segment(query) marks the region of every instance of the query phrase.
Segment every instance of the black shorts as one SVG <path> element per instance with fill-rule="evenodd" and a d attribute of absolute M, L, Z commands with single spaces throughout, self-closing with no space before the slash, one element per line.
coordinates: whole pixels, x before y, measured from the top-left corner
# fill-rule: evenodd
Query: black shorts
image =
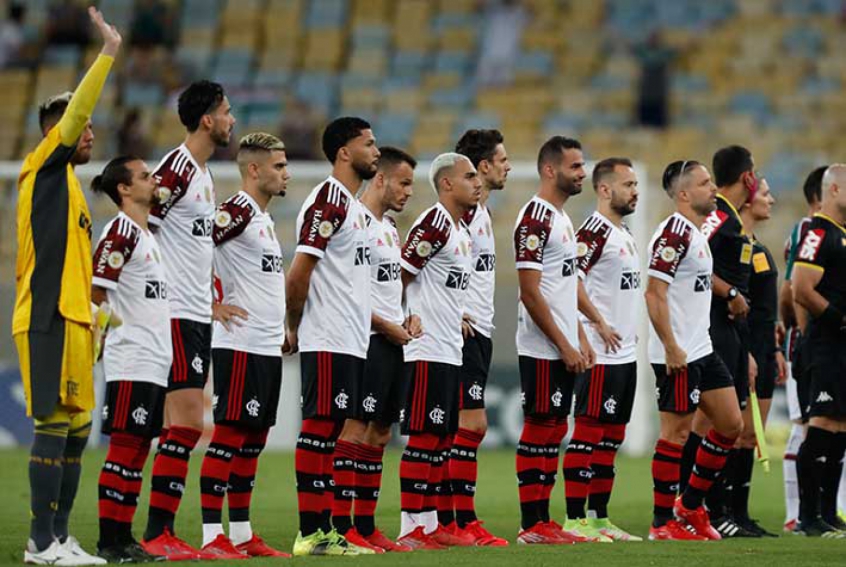
<path fill-rule="evenodd" d="M 716 313 L 712 311 L 710 333 L 714 351 L 722 360 L 732 377 L 741 409 L 746 407 L 749 391 L 748 373 L 749 367 L 749 358 L 748 331 L 745 326 L 746 322 L 738 323 L 729 320 L 720 313 Z"/>
<path fill-rule="evenodd" d="M 173 360 L 169 376 L 168 391 L 193 388 L 203 389 L 208 377 L 211 355 L 211 324 L 184 319 L 171 319 L 171 327 L 173 354 Z"/>
<path fill-rule="evenodd" d="M 652 364 L 656 379 L 659 412 L 688 413 L 695 411 L 699 404 L 701 392 L 734 386 L 734 380 L 720 357 L 715 352 L 688 363 L 686 370 L 668 376 L 665 364 Z"/>
<path fill-rule="evenodd" d="M 341 422 L 348 418 L 357 419 L 365 419 L 359 402 L 365 364 L 365 360 L 351 355 L 324 351 L 300 352 L 302 407 L 302 418 L 306 419 L 318 417 Z"/>
<path fill-rule="evenodd" d="M 576 376 L 574 392 L 575 398 L 575 417 L 590 417 L 604 423 L 625 424 L 630 421 L 635 396 L 637 381 L 637 367 L 636 362 L 621 364 L 596 365 L 592 368 Z"/>
<path fill-rule="evenodd" d="M 153 439 L 160 434 L 163 422 L 164 412 L 164 402 L 167 389 L 159 385 L 148 382 L 125 380 L 107 381 L 105 400 L 102 412 L 102 433 L 108 435 L 114 432 L 121 432 L 139 436 L 145 439 Z"/>
<path fill-rule="evenodd" d="M 491 339 L 482 335 L 477 330 L 474 336 L 470 336 L 464 339 L 463 354 L 463 363 L 461 369 L 461 404 L 460 409 L 483 409 L 485 405 L 485 393 L 492 356 L 492 343 Z"/>
<path fill-rule="evenodd" d="M 570 412 L 575 379 L 574 373 L 568 371 L 562 359 L 554 360 L 538 359 L 526 356 L 519 356 L 519 366 L 521 385 L 522 408 L 525 416 L 562 418 L 568 416 Z"/>
<path fill-rule="evenodd" d="M 807 335 L 797 332 L 796 337 L 792 351 L 791 372 L 793 378 L 796 382 L 796 390 L 802 421 L 807 422 L 809 418 L 811 399 L 811 348 Z"/>
<path fill-rule="evenodd" d="M 213 418 L 215 424 L 236 425 L 251 429 L 266 429 L 275 426 L 282 382 L 282 357 L 262 355 L 227 349 L 215 348 L 212 352 L 214 366 L 213 381 Z"/>
<path fill-rule="evenodd" d="M 774 333 L 763 332 L 759 333 L 754 331 L 751 335 L 751 352 L 756 362 L 758 369 L 756 380 L 756 393 L 759 399 L 772 399 L 774 394 L 775 384 L 778 373 L 778 366 L 776 360 L 776 345 Z"/>
<path fill-rule="evenodd" d="M 833 335 L 824 333 L 812 322 L 808 331 L 808 339 L 810 355 L 809 375 L 810 373 L 809 408 L 808 416 L 813 417 L 842 418 L 846 417 L 846 334 Z"/>
<path fill-rule="evenodd" d="M 365 363 L 361 392 L 361 409 L 366 420 L 388 425 L 399 422 L 400 413 L 405 403 L 404 396 L 404 376 L 405 372 L 403 347 L 390 342 L 383 334 L 373 334 L 370 338 L 367 359 Z"/>
<path fill-rule="evenodd" d="M 400 419 L 401 433 L 405 435 L 413 433 L 429 433 L 441 436 L 455 433 L 458 428 L 458 417 L 460 394 L 460 367 L 438 362 L 414 361 L 405 363 L 405 384 L 406 391 L 405 402 Z"/>

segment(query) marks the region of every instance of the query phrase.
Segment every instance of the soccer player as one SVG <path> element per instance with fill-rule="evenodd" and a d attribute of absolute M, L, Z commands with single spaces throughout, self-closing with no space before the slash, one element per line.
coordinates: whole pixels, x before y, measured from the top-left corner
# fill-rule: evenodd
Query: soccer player
<path fill-rule="evenodd" d="M 582 149 L 579 141 L 555 135 L 540 148 L 537 164 L 541 189 L 519 212 L 513 234 L 513 238 L 519 282 L 518 322 L 516 340 L 519 362 L 524 423 L 516 454 L 516 464 L 521 510 L 521 529 L 516 540 L 521 544 L 564 544 L 587 541 L 585 537 L 564 530 L 549 517 L 549 502 L 558 466 L 560 444 L 566 434 L 575 376 L 593 365 L 595 357 L 578 317 L 577 306 L 578 285 L 577 244 L 572 224 L 563 207 L 571 197 L 580 193 L 586 174 Z"/>
<path fill-rule="evenodd" d="M 98 554 L 110 563 L 144 562 L 159 559 L 145 551 L 134 539 L 131 529 L 141 487 L 143 469 L 153 440 L 160 432 L 163 422 L 165 393 L 171 360 L 170 311 L 167 299 L 167 284 L 161 251 L 148 226 L 148 216 L 153 206 L 158 203 L 158 187 L 145 162 L 133 156 L 121 156 L 110 161 L 101 175 L 95 176 L 91 186 L 93 192 L 108 195 L 121 212 L 105 226 L 94 256 L 92 288 L 92 301 L 101 307 L 106 301 L 123 324 L 107 333 L 103 352 L 106 393 L 103 411 L 103 433 L 110 435 L 108 451 L 99 479 L 99 525 Z"/>
<path fill-rule="evenodd" d="M 184 491 L 190 454 L 202 434 L 204 405 L 203 390 L 207 378 L 211 354 L 211 325 L 213 308 L 217 319 L 227 323 L 234 317 L 246 318 L 246 312 L 232 305 L 212 305 L 212 266 L 213 250 L 212 231 L 215 203 L 213 180 L 207 163 L 216 149 L 228 145 L 235 119 L 230 112 L 230 105 L 221 85 L 200 80 L 181 92 L 178 102 L 179 119 L 188 131 L 184 143 L 167 154 L 156 168 L 154 174 L 160 186 L 161 203 L 152 209 L 149 221 L 162 250 L 169 286 L 173 355 L 165 406 L 165 424 L 153 464 L 148 521 L 142 544 L 150 554 L 167 556 L 169 560 L 202 558 L 206 555 L 175 536 L 174 521 Z"/>
<path fill-rule="evenodd" d="M 331 175 L 313 189 L 305 201 L 297 217 L 297 248 L 287 279 L 287 352 L 300 352 L 302 388 L 302 428 L 297 441 L 295 457 L 300 529 L 293 547 L 294 555 L 333 555 L 373 553 L 374 549 L 350 545 L 339 531 L 351 528 L 348 515 L 345 523 L 333 527 L 330 519 L 333 506 L 333 461 L 336 484 L 343 483 L 343 467 L 355 477 L 355 462 L 351 457 L 357 440 L 350 429 L 346 437 L 338 438 L 346 418 L 362 419 L 360 396 L 371 325 L 369 249 L 363 207 L 354 197 L 363 182 L 375 176 L 380 153 L 370 125 L 359 117 L 341 117 L 331 122 L 324 131 L 322 141 L 324 154 L 333 167 Z M 352 500 L 353 492 L 345 487 L 346 493 L 334 495 Z"/>
<path fill-rule="evenodd" d="M 636 361 L 637 321 L 631 314 L 641 295 L 640 261 L 634 238 L 623 220 L 635 211 L 638 198 L 638 180 L 630 160 L 623 158 L 608 158 L 597 163 L 592 174 L 592 183 L 597 195 L 597 209 L 577 231 L 579 276 L 580 280 L 579 305 L 587 338 L 596 353 L 597 363 L 590 371 L 579 374 L 575 381 L 575 428 L 566 452 L 563 465 L 567 505 L 567 521 L 564 528 L 602 542 L 643 540 L 615 526 L 608 518 L 608 505 L 614 480 L 614 460 L 625 435 L 626 425 L 630 419 L 635 395 L 637 374 Z"/>
<path fill-rule="evenodd" d="M 402 250 L 401 275 L 407 302 L 407 313 L 419 315 L 426 331 L 404 347 L 407 395 L 400 419 L 401 431 L 409 438 L 400 463 L 401 505 L 401 524 L 399 542 L 415 549 L 444 549 L 449 546 L 473 544 L 473 540 L 438 523 L 437 490 L 442 479 L 444 458 L 450 450 L 452 438 L 457 429 L 460 394 L 460 372 L 462 361 L 462 319 L 465 312 L 466 291 L 472 270 L 471 238 L 461 217 L 478 204 L 482 194 L 481 181 L 468 157 L 455 153 L 444 153 L 434 159 L 430 168 L 429 179 L 439 201 L 420 215 L 413 224 Z"/>
<path fill-rule="evenodd" d="M 478 205 L 466 213 L 463 220 L 468 227 L 473 243 L 473 273 L 467 291 L 465 320 L 462 325 L 464 339 L 460 405 L 458 430 L 447 462 L 444 466 L 444 481 L 441 487 L 443 508 L 439 510 L 439 521 L 450 530 L 452 521 L 466 534 L 472 536 L 477 546 L 506 546 L 507 540 L 495 536 L 486 530 L 476 516 L 474 501 L 477 478 L 477 452 L 487 430 L 487 421 L 485 409 L 485 390 L 491 363 L 494 310 L 496 254 L 494 236 L 488 202 L 491 192 L 503 190 L 511 168 L 501 133 L 496 129 L 482 130 L 471 129 L 465 132 L 456 144 L 455 152 L 467 156 L 477 171 L 482 183 L 482 196 Z"/>
<path fill-rule="evenodd" d="M 717 207 L 705 220 L 702 231 L 708 239 L 714 261 L 713 300 L 711 304 L 711 335 L 714 349 L 728 368 L 734 379 L 739 403 L 743 413 L 745 435 L 741 436 L 738 446 L 730 455 L 723 475 L 714 486 L 708 496 L 708 510 L 714 525 L 723 537 L 761 537 L 769 533 L 748 518 L 748 501 L 754 457 L 755 439 L 751 413 L 747 400 L 757 369 L 749 351 L 749 332 L 747 318 L 749 310 L 748 291 L 752 254 L 752 238 L 743 225 L 739 213 L 740 208 L 754 197 L 761 183 L 754 171 L 754 163 L 751 153 L 741 146 L 728 146 L 717 151 L 713 158 L 714 179 L 718 188 Z M 681 478 L 683 489 L 692 467 L 701 441 L 711 426 L 701 411 L 694 418 L 693 428 L 684 448 Z"/>
<path fill-rule="evenodd" d="M 90 119 L 121 43 L 120 35 L 93 6 L 88 13 L 103 39 L 103 48 L 73 94 L 55 96 L 39 107 L 39 124 L 44 138 L 25 160 L 18 180 L 17 227 L 16 292 L 12 331 L 19 358 L 28 415 L 33 417 L 35 433 L 29 460 L 31 532 L 24 553 L 24 562 L 36 564 L 79 565 L 103 564 L 105 560 L 87 554 L 67 529 L 81 474 L 81 457 L 91 429 L 90 412 L 94 407 L 91 283 L 91 216 L 73 167 L 89 162 L 94 139 Z"/>
<path fill-rule="evenodd" d="M 214 430 L 202 464 L 200 477 L 203 532 L 203 552 L 225 559 L 290 556 L 269 546 L 251 530 L 250 505 L 259 457 L 266 443 L 269 430 L 275 423 L 282 379 L 282 348 L 284 341 L 285 282 L 281 249 L 276 236 L 274 221 L 266 209 L 273 197 L 284 196 L 289 178 L 284 144 L 277 137 L 264 133 L 251 133 L 240 139 L 237 161 L 242 180 L 241 190 L 221 204 L 215 213 L 212 237 L 215 246 L 214 269 L 220 304 L 242 306 L 251 316 L 236 324 L 217 321 L 213 325 L 212 356 L 215 371 L 213 400 Z M 224 497 L 229 501 L 229 538 L 223 533 L 222 509 Z"/>
<path fill-rule="evenodd" d="M 846 217 L 846 165 L 836 164 L 829 167 L 823 175 L 821 209 L 813 217 L 798 252 L 792 279 L 793 291 L 796 303 L 804 308 L 810 316 L 806 331 L 809 355 L 810 398 L 809 427 L 798 456 L 800 496 L 800 513 L 796 532 L 809 536 L 844 538 L 846 525 L 837 515 L 837 491 L 846 444 L 846 348 Z"/>
<path fill-rule="evenodd" d="M 367 228 L 371 268 L 370 272 L 372 313 L 370 338 L 361 393 L 361 407 L 366 424 L 361 443 L 356 445 L 352 457 L 357 464 L 353 481 L 355 494 L 354 527 L 344 535 L 352 543 L 392 552 L 405 552 L 411 549 L 389 539 L 376 527 L 374 516 L 380 491 L 384 448 L 390 440 L 392 424 L 397 423 L 404 404 L 404 363 L 403 346 L 421 334 L 420 321 L 418 315 L 404 316 L 402 308 L 403 293 L 400 262 L 402 244 L 393 217 L 388 214 L 402 212 L 413 192 L 415 159 L 404 151 L 391 147 L 381 147 L 377 173 L 360 198 Z M 334 508 L 351 503 L 346 499 L 336 499 Z M 357 426 L 358 420 L 348 420 L 348 425 Z M 350 511 L 347 506 L 342 512 L 348 516 Z"/>
<path fill-rule="evenodd" d="M 783 463 L 786 513 L 784 530 L 789 533 L 795 528 L 799 512 L 799 491 L 796 462 L 798 452 L 805 435 L 805 425 L 807 421 L 808 395 L 808 380 L 803 380 L 804 372 L 802 329 L 806 328 L 808 316 L 804 309 L 794 302 L 791 280 L 794 265 L 799 247 L 804 238 L 813 215 L 819 211 L 822 194 L 821 188 L 823 176 L 828 166 L 822 166 L 813 170 L 807 177 L 803 186 L 803 191 L 808 207 L 808 214 L 795 224 L 785 244 L 785 278 L 779 293 L 779 310 L 785 328 L 785 355 L 787 359 L 790 377 L 786 383 L 786 389 L 789 417 L 792 422 L 790 434 L 785 449 Z"/>
<path fill-rule="evenodd" d="M 654 515 L 649 534 L 651 540 L 717 540 L 722 538 L 712 526 L 703 503 L 705 496 L 724 467 L 727 457 L 743 427 L 742 419 L 732 376 L 713 348 L 707 324 L 711 309 L 713 261 L 707 239 L 699 227 L 717 205 L 717 192 L 706 167 L 695 161 L 675 161 L 664 170 L 662 186 L 676 205 L 676 212 L 660 224 L 649 244 L 650 259 L 645 297 L 650 320 L 649 357 L 656 377 L 660 430 L 652 465 L 654 489 Z M 689 434 L 697 407 L 703 411 L 713 425 L 698 448 L 692 473 L 680 498 L 675 498 L 679 483 L 682 448 Z"/>

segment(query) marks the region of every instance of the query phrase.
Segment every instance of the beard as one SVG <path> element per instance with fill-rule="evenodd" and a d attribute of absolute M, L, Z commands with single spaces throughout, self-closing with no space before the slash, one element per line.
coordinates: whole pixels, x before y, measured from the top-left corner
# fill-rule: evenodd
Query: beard
<path fill-rule="evenodd" d="M 230 132 L 226 132 L 225 130 L 212 130 L 210 134 L 210 138 L 217 147 L 226 147 L 229 145 L 230 137 Z"/>
<path fill-rule="evenodd" d="M 70 161 L 73 166 L 83 165 L 89 163 L 91 159 L 92 155 L 92 151 L 89 149 L 82 150 L 77 148 L 74 153 Z"/>
<path fill-rule="evenodd" d="M 356 173 L 363 181 L 367 181 L 373 178 L 377 172 L 377 168 L 373 165 L 354 161 L 352 163 L 352 168 Z"/>
<path fill-rule="evenodd" d="M 577 195 L 582 192 L 582 188 L 577 185 L 576 184 L 574 179 L 568 178 L 562 173 L 558 173 L 556 176 L 556 188 L 560 191 L 569 196 Z"/>
<path fill-rule="evenodd" d="M 691 207 L 696 213 L 704 217 L 708 215 L 717 209 L 717 205 L 709 200 L 701 204 L 696 205 Z"/>
<path fill-rule="evenodd" d="M 611 205 L 611 209 L 621 216 L 627 216 L 633 214 L 635 211 L 636 206 L 636 202 L 616 202 L 612 201 Z"/>

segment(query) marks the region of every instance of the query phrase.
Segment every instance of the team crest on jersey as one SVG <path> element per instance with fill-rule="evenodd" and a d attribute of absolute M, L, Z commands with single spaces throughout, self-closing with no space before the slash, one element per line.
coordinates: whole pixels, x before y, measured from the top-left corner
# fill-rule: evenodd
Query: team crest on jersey
<path fill-rule="evenodd" d="M 690 394 L 690 399 L 693 404 L 699 404 L 700 400 L 700 396 L 701 392 L 698 388 L 694 388 Z"/>
<path fill-rule="evenodd" d="M 103 421 L 104 421 L 108 420 L 109 412 L 109 407 L 108 405 L 104 405 L 102 409 L 101 416 Z"/>
<path fill-rule="evenodd" d="M 261 405 L 254 397 L 244 406 L 248 414 L 252 417 L 258 417 Z"/>
<path fill-rule="evenodd" d="M 561 407 L 563 399 L 563 395 L 560 389 L 561 388 L 557 388 L 555 392 L 550 397 L 552 404 L 556 407 Z"/>
<path fill-rule="evenodd" d="M 432 423 L 436 425 L 440 425 L 444 423 L 445 415 L 445 411 L 438 406 L 437 406 L 429 412 L 429 418 Z"/>
<path fill-rule="evenodd" d="M 146 424 L 148 415 L 148 411 L 144 407 L 140 406 L 133 410 L 131 415 L 136 424 L 142 426 Z"/>
<path fill-rule="evenodd" d="M 319 235 L 323 238 L 329 238 L 334 231 L 334 226 L 330 221 L 326 220 L 319 223 L 318 231 Z"/>
<path fill-rule="evenodd" d="M 219 210 L 215 216 L 214 222 L 217 227 L 221 228 L 225 228 L 229 226 L 232 222 L 232 218 L 231 214 L 227 211 L 223 210 Z"/>
<path fill-rule="evenodd" d="M 477 383 L 475 383 L 469 388 L 468 393 L 473 400 L 480 401 L 483 396 L 483 388 Z"/>
<path fill-rule="evenodd" d="M 199 354 L 195 354 L 191 364 L 192 367 L 196 373 L 201 374 L 203 373 L 203 361 Z"/>
<path fill-rule="evenodd" d="M 405 421 L 405 410 L 404 408 L 400 410 L 399 417 L 399 421 L 400 423 L 404 423 Z"/>
<path fill-rule="evenodd" d="M 460 244 L 461 254 L 466 256 L 469 252 L 467 244 L 464 240 Z"/>
<path fill-rule="evenodd" d="M 530 251 L 534 251 L 537 250 L 540 244 L 540 238 L 536 235 L 532 234 L 527 237 L 525 243 L 526 248 Z"/>
<path fill-rule="evenodd" d="M 114 251 L 109 254 L 108 259 L 108 263 L 111 268 L 115 269 L 119 269 L 123 266 L 125 262 L 125 258 L 124 254 L 118 251 Z"/>
<path fill-rule="evenodd" d="M 660 256 L 663 261 L 669 263 L 673 262 L 677 255 L 676 249 L 671 246 L 665 246 L 660 252 Z"/>
<path fill-rule="evenodd" d="M 604 402 L 603 407 L 608 415 L 613 415 L 616 413 L 617 402 L 612 395 Z"/>
<path fill-rule="evenodd" d="M 371 394 L 363 399 L 362 404 L 363 408 L 366 413 L 374 413 L 376 410 L 377 401 Z"/>
<path fill-rule="evenodd" d="M 432 244 L 425 240 L 418 243 L 415 250 L 417 255 L 423 258 L 427 257 L 431 254 L 432 250 Z"/>
<path fill-rule="evenodd" d="M 342 409 L 347 409 L 348 405 L 349 397 L 343 390 L 335 397 L 334 401 L 337 408 Z"/>

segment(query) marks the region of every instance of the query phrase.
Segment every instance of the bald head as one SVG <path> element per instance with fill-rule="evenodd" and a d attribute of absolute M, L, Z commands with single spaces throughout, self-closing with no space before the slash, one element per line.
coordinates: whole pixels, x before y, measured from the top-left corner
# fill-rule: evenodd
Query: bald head
<path fill-rule="evenodd" d="M 827 168 L 823 176 L 822 183 L 822 187 L 823 199 L 825 195 L 830 192 L 832 185 L 836 185 L 840 188 L 846 188 L 846 164 L 833 164 Z"/>
<path fill-rule="evenodd" d="M 846 222 L 846 164 L 833 164 L 827 168 L 823 176 L 821 185 L 822 195 L 822 212 L 830 216 L 840 219 L 840 222 Z"/>

